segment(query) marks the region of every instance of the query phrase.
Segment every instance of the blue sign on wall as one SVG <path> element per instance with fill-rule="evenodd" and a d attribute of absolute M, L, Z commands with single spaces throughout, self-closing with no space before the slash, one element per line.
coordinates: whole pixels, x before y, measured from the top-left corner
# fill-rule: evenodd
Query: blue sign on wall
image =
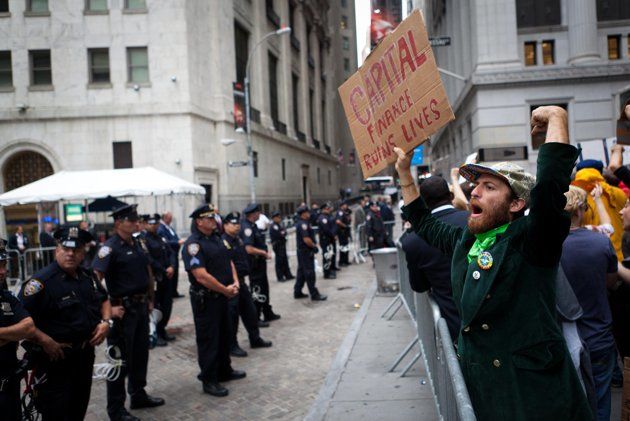
<path fill-rule="evenodd" d="M 420 145 L 414 149 L 414 152 L 411 163 L 412 166 L 416 166 L 423 165 L 423 145 Z"/>

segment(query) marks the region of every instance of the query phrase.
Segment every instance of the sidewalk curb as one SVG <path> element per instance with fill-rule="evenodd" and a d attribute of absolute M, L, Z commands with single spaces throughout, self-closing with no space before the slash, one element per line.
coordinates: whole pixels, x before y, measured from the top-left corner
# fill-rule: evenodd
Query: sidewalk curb
<path fill-rule="evenodd" d="M 304 418 L 305 421 L 319 421 L 324 419 L 331 400 L 336 390 L 349 358 L 363 323 L 367 315 L 370 306 L 376 292 L 376 279 L 368 289 L 360 309 L 356 315 L 347 333 L 342 342 L 316 398 L 309 411 Z"/>

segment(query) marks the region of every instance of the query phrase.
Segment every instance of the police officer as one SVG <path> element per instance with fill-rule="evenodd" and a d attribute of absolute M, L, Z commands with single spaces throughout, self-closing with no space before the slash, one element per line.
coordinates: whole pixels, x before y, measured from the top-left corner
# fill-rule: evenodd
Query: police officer
<path fill-rule="evenodd" d="M 0 240 L 0 414 L 3 419 L 12 420 L 21 420 L 20 385 L 20 379 L 16 372 L 18 368 L 17 350 L 19 341 L 31 337 L 35 330 L 33 321 L 21 303 L 8 289 L 6 282 L 9 256 L 6 250 L 6 244 L 5 240 Z"/>
<path fill-rule="evenodd" d="M 286 229 L 282 228 L 280 213 L 276 211 L 272 213 L 272 223 L 270 227 L 270 238 L 275 256 L 275 267 L 277 279 L 279 282 L 283 282 L 295 279 L 291 272 L 286 250 Z"/>
<path fill-rule="evenodd" d="M 320 294 L 318 290 L 315 286 L 316 281 L 314 257 L 318 250 L 316 244 L 313 230 L 309 223 L 310 219 L 310 214 L 307 206 L 300 206 L 296 212 L 299 218 L 296 227 L 297 251 L 298 265 L 297 278 L 294 287 L 294 298 L 299 299 L 309 297 L 301 291 L 306 282 L 310 295 L 312 301 L 323 301 L 327 299 L 326 295 Z"/>
<path fill-rule="evenodd" d="M 324 275 L 324 279 L 336 279 L 335 264 L 336 257 L 335 252 L 336 224 L 334 219 L 331 214 L 332 206 L 328 203 L 324 203 L 320 209 L 320 214 L 317 221 L 320 243 L 322 250 L 322 260 Z"/>
<path fill-rule="evenodd" d="M 105 340 L 111 325 L 111 307 L 104 288 L 92 272 L 80 266 L 85 254 L 85 245 L 94 239 L 90 233 L 77 227 L 65 227 L 55 231 L 54 238 L 57 242 L 54 261 L 33 275 L 23 286 L 20 293 L 20 299 L 33 318 L 36 332 L 26 345 L 38 377 L 46 379 L 35 387 L 35 405 L 44 420 L 80 420 L 84 418 L 89 403 L 95 354 L 94 347 L 99 345 Z M 34 344 L 39 345 L 44 352 L 35 352 Z"/>
<path fill-rule="evenodd" d="M 118 350 L 125 363 L 117 380 L 107 382 L 107 411 L 112 420 L 137 420 L 125 410 L 125 378 L 129 377 L 128 388 L 131 409 L 154 407 L 164 405 L 164 399 L 150 396 L 145 392 L 149 350 L 149 311 L 152 310 L 154 297 L 154 282 L 150 267 L 148 253 L 144 239 L 133 237 L 138 230 L 138 215 L 135 204 L 122 206 L 109 215 L 114 218 L 114 234 L 101 246 L 93 263 L 93 268 L 99 280 L 105 280 L 112 307 L 112 315 L 115 323 L 108 336 L 108 344 Z"/>
<path fill-rule="evenodd" d="M 351 212 L 346 201 L 341 203 L 336 215 L 335 222 L 336 222 L 339 242 L 340 249 L 339 258 L 339 266 L 344 267 L 350 265 L 349 256 L 349 243 L 351 236 L 350 228 L 351 226 Z"/>
<path fill-rule="evenodd" d="M 234 212 L 227 215 L 223 220 L 224 233 L 221 235 L 225 246 L 228 249 L 230 257 L 235 267 L 239 281 L 239 294 L 235 297 L 229 299 L 230 327 L 230 355 L 237 357 L 247 357 L 247 352 L 240 348 L 237 338 L 239 314 L 248 333 L 251 348 L 260 348 L 272 346 L 272 343 L 261 338 L 259 328 L 269 326 L 268 322 L 259 320 L 256 308 L 252 299 L 251 293 L 245 281 L 245 277 L 249 276 L 249 266 L 248 257 L 243 240 L 239 237 L 241 216 L 239 212 Z"/>
<path fill-rule="evenodd" d="M 387 241 L 387 234 L 384 223 L 381 217 L 379 205 L 374 202 L 369 202 L 369 211 L 366 217 L 366 234 L 368 238 L 368 250 L 371 250 L 386 247 Z"/>
<path fill-rule="evenodd" d="M 160 215 L 156 213 L 146 218 L 145 232 L 144 236 L 151 260 L 151 267 L 156 282 L 155 303 L 155 308 L 159 309 L 162 313 L 162 318 L 157 324 L 156 330 L 157 336 L 156 346 L 166 346 L 168 341 L 173 341 L 175 337 L 166 333 L 166 327 L 171 316 L 173 301 L 173 290 L 172 283 L 177 263 L 176 257 L 165 239 L 158 234 L 158 230 L 160 221 Z"/>
<path fill-rule="evenodd" d="M 264 320 L 268 322 L 280 319 L 280 315 L 274 313 L 270 304 L 269 284 L 267 276 L 267 261 L 270 257 L 264 235 L 259 229 L 255 223 L 261 213 L 259 205 L 254 203 L 247 206 L 244 210 L 245 217 L 242 221 L 240 235 L 244 242 L 249 257 L 250 271 L 250 285 L 252 290 L 252 294 L 258 311 L 258 315 L 263 314 Z"/>
<path fill-rule="evenodd" d="M 230 258 L 229 252 L 217 232 L 217 224 L 213 205 L 207 204 L 196 209 L 190 216 L 193 220 L 191 227 L 191 234 L 183 246 L 182 256 L 191 285 L 190 294 L 195 327 L 200 373 L 197 378 L 202 381 L 204 392 L 218 397 L 228 396 L 229 391 L 218 382 L 240 379 L 246 376 L 245 372 L 232 369 L 229 353 L 229 322 L 228 299 L 238 296 L 240 284 L 235 267 Z"/>

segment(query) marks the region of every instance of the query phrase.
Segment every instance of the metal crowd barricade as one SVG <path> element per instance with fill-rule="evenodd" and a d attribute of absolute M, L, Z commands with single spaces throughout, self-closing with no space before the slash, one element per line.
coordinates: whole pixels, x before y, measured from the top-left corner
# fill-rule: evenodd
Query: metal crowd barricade
<path fill-rule="evenodd" d="M 36 272 L 47 266 L 55 260 L 55 247 L 46 247 L 44 248 L 41 247 L 37 248 L 32 248 L 28 249 L 22 254 L 23 280 L 27 280 Z"/>
<path fill-rule="evenodd" d="M 411 316 L 416 329 L 417 335 L 398 357 L 389 372 L 394 371 L 398 365 L 417 343 L 419 347 L 419 351 L 412 359 L 403 370 L 401 376 L 404 376 L 414 363 L 422 356 L 437 405 L 437 409 L 441 419 L 463 421 L 475 421 L 476 418 L 446 322 L 441 316 L 439 308 L 433 299 L 426 293 L 421 294 L 415 293 L 410 288 L 408 271 L 405 257 L 399 242 L 397 242 L 400 291 L 380 317 L 384 317 L 397 302 L 399 304 L 388 319 L 390 319 L 403 305 Z"/>
<path fill-rule="evenodd" d="M 17 292 L 21 286 L 23 278 L 24 280 L 23 273 L 22 256 L 18 250 L 10 249 L 6 249 L 9 256 L 9 259 L 7 263 L 7 286 L 13 291 Z"/>
<path fill-rule="evenodd" d="M 367 261 L 365 256 L 368 250 L 366 233 L 365 231 L 366 227 L 366 223 L 361 223 L 356 226 L 353 231 L 352 236 L 352 252 L 355 263 L 364 263 Z"/>

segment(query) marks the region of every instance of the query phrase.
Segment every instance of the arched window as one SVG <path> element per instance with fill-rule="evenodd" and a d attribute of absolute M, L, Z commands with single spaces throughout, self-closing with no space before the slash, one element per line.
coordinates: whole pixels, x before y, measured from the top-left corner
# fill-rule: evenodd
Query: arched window
<path fill-rule="evenodd" d="M 30 151 L 25 151 L 17 153 L 8 159 L 4 166 L 3 170 L 4 186 L 4 191 L 9 191 L 38 180 L 45 177 L 53 174 L 53 168 L 49 161 L 42 155 L 36 152 Z"/>

